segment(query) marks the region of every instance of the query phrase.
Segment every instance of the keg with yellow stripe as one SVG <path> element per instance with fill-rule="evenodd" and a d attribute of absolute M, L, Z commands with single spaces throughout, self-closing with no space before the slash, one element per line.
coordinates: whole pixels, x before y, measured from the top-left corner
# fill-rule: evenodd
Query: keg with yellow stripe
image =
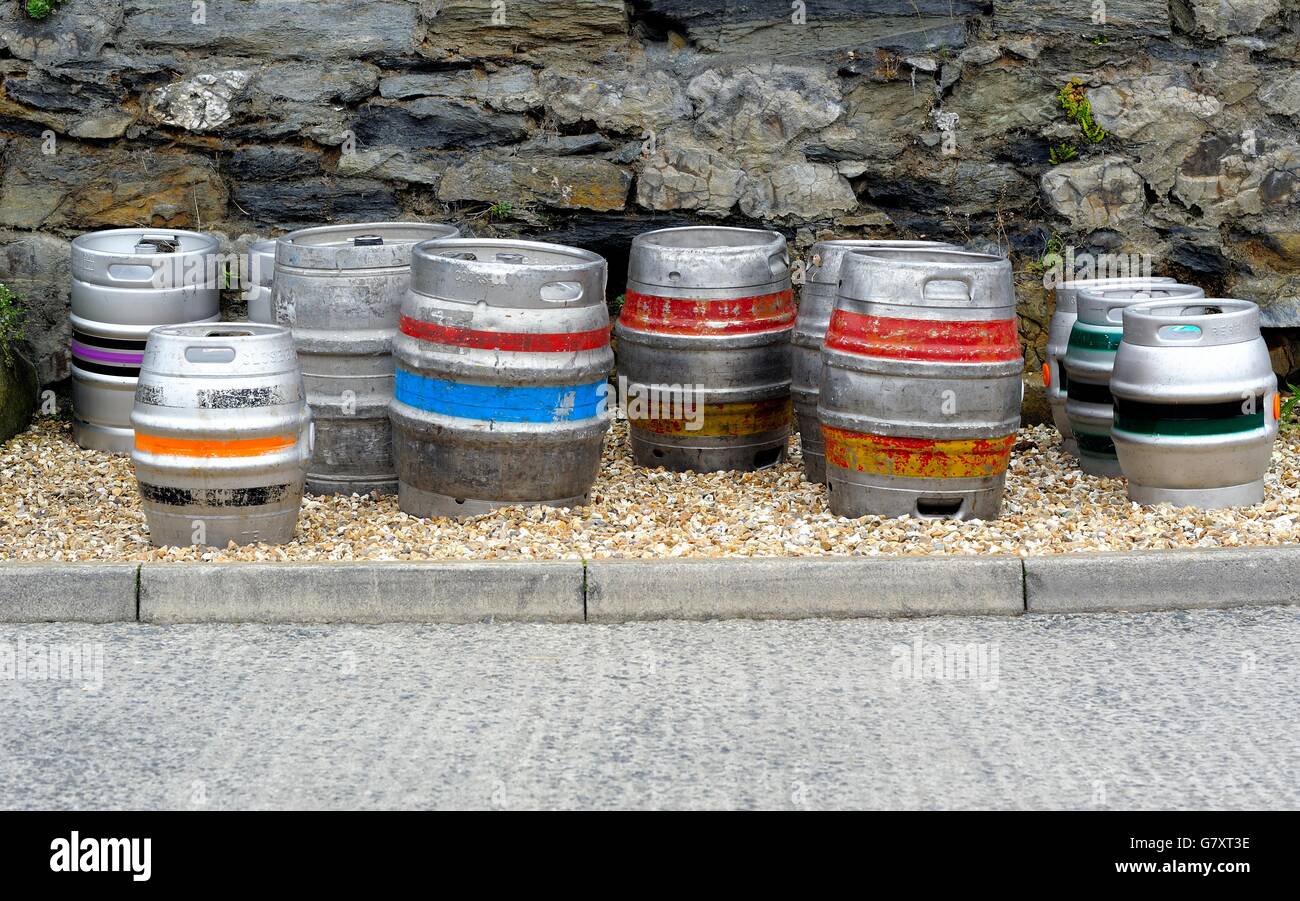
<path fill-rule="evenodd" d="M 1007 467 L 1020 419 L 1022 356 L 1018 338 L 1011 268 L 1006 258 L 954 249 L 879 249 L 849 253 L 842 263 L 839 295 L 825 339 L 818 411 L 825 445 L 830 510 L 845 517 L 869 515 L 991 519 L 999 516 Z"/>
<path fill-rule="evenodd" d="M 684 227 L 638 234 L 632 245 L 625 302 L 616 328 L 618 368 L 625 394 L 633 454 L 637 464 L 679 471 L 755 470 L 778 464 L 784 457 L 791 426 L 791 340 L 795 315 L 786 238 L 774 231 L 717 227 Z"/>
<path fill-rule="evenodd" d="M 1117 351 L 1110 386 L 1114 407 L 1112 437 L 1131 500 L 1145 504 L 1165 503 L 1209 509 L 1257 504 L 1264 499 L 1264 481 L 1278 429 L 1280 407 L 1277 383 L 1259 323 L 1259 307 L 1242 299 L 1203 299 L 1146 301 L 1123 309 L 1123 336 Z"/>
<path fill-rule="evenodd" d="M 157 328 L 149 334 L 130 421 L 135 431 L 132 458 L 152 543 L 157 546 L 280 544 L 293 539 L 312 448 L 311 419 L 291 332 L 285 327 L 265 324 L 235 323 Z"/>
<path fill-rule="evenodd" d="M 926 241 L 848 239 L 823 241 L 812 246 L 804 273 L 805 280 L 800 292 L 795 328 L 792 337 L 792 393 L 805 475 L 810 482 L 825 483 L 825 458 L 817 409 L 822 365 L 821 350 L 838 291 L 840 265 L 845 255 L 858 250 L 897 248 L 915 249 L 953 246 L 942 242 Z"/>

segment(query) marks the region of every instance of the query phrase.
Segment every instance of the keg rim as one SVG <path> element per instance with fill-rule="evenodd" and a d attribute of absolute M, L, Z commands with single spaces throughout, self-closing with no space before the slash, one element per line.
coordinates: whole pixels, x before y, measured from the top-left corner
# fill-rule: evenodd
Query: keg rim
<path fill-rule="evenodd" d="M 97 247 L 93 244 L 102 240 L 129 236 L 164 235 L 195 239 L 200 245 L 189 249 L 183 246 L 168 257 L 181 257 L 215 252 L 220 248 L 219 240 L 211 234 L 184 229 L 131 227 L 127 228 L 108 229 L 85 233 L 74 238 L 71 244 L 73 254 L 91 258 L 126 257 L 145 259 L 153 259 L 161 255 L 136 253 L 133 249 L 116 250 Z"/>
<path fill-rule="evenodd" d="M 957 246 L 949 248 L 870 248 L 851 251 L 851 256 L 882 260 L 888 260 L 900 265 L 914 264 L 920 266 L 946 262 L 995 267 L 1005 264 L 1010 265 L 1007 257 L 970 250 Z"/>
<path fill-rule="evenodd" d="M 1204 297 L 1204 291 L 1197 286 L 1176 282 L 1172 284 L 1151 284 L 1152 289 L 1167 293 L 1165 297 L 1130 297 L 1118 296 L 1123 294 L 1146 293 L 1135 291 L 1133 286 L 1091 291 L 1082 291 L 1077 294 L 1077 315 L 1080 320 L 1090 325 L 1117 328 L 1121 328 L 1121 320 L 1112 319 L 1110 314 L 1117 310 L 1122 310 L 1135 304 L 1168 300 L 1196 300 Z"/>
<path fill-rule="evenodd" d="M 839 258 L 838 262 L 842 264 L 844 256 L 851 252 L 882 249 L 924 250 L 934 248 L 945 248 L 960 249 L 960 245 L 944 241 L 917 239 L 889 239 L 852 238 L 848 239 L 832 239 L 816 242 L 809 248 L 806 271 L 809 275 L 808 281 L 817 284 L 834 285 L 838 283 L 838 266 L 835 278 L 821 279 L 814 277 L 827 271 L 828 267 L 824 258 L 830 253 Z M 818 260 L 819 254 L 824 260 Z"/>
<path fill-rule="evenodd" d="M 753 251 L 772 247 L 785 248 L 788 243 L 784 235 L 777 230 L 729 226 L 707 225 L 695 225 L 664 228 L 641 233 L 633 238 L 633 251 L 639 246 L 659 249 L 712 251 L 720 254 L 729 251 Z M 703 233 L 723 234 L 738 236 L 749 236 L 752 240 L 719 244 L 681 243 L 662 239 L 680 236 L 685 238 Z"/>
<path fill-rule="evenodd" d="M 309 238 L 339 236 L 347 234 L 351 237 L 358 237 L 370 233 L 401 230 L 431 230 L 446 229 L 448 233 L 441 235 L 431 235 L 407 238 L 395 235 L 393 244 L 376 245 L 383 247 L 398 245 L 415 245 L 424 241 L 454 237 L 460 234 L 459 226 L 446 223 L 407 221 L 375 221 L 371 222 L 345 223 L 309 227 L 292 231 L 275 239 L 277 246 L 282 243 L 298 248 L 351 249 L 354 245 L 332 241 L 316 242 L 302 240 Z"/>
<path fill-rule="evenodd" d="M 551 262 L 525 261 L 522 265 L 534 271 L 560 272 L 602 267 L 607 264 L 605 258 L 596 252 L 569 245 L 524 239 L 504 238 L 477 238 L 464 236 L 431 239 L 417 243 L 412 252 L 412 266 L 417 257 L 422 261 L 471 266 L 500 265 L 500 260 L 468 260 L 446 255 L 437 251 L 476 246 L 506 249 L 513 248 L 551 253 L 572 258 L 573 262 Z"/>
<path fill-rule="evenodd" d="M 1149 283 L 1156 284 L 1181 284 L 1173 276 L 1139 276 L 1111 277 L 1092 279 L 1070 279 L 1059 282 L 1054 286 L 1056 290 L 1079 291 L 1095 288 L 1106 290 L 1112 288 L 1122 290 L 1137 284 Z"/>
<path fill-rule="evenodd" d="M 293 336 L 291 330 L 285 326 L 267 323 L 245 322 L 212 322 L 200 324 L 190 323 L 161 326 L 150 331 L 150 337 L 156 335 L 168 338 L 175 338 L 202 343 L 221 344 L 240 342 L 275 340 Z"/>
<path fill-rule="evenodd" d="M 1202 298 L 1168 298 L 1142 302 L 1125 308 L 1123 312 L 1124 341 L 1138 346 L 1157 347 L 1200 347 L 1230 345 L 1249 342 L 1262 337 L 1258 324 L 1260 308 L 1256 303 L 1236 298 Z M 1161 334 L 1165 327 L 1176 324 L 1194 326 L 1198 330 L 1192 340 L 1161 340 Z M 1248 324 L 1238 335 L 1220 328 L 1216 333 L 1207 332 L 1204 327 L 1234 321 Z M 1202 312 L 1187 312 L 1188 308 L 1200 309 Z M 1207 308 L 1219 308 L 1217 312 L 1209 312 Z"/>

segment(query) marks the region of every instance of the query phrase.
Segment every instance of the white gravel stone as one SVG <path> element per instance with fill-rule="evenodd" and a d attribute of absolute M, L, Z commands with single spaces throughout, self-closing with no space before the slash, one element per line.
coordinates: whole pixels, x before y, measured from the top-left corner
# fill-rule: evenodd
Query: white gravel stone
<path fill-rule="evenodd" d="M 570 559 L 749 556 L 987 554 L 1029 555 L 1145 549 L 1237 547 L 1294 543 L 1300 514 L 1300 436 L 1284 435 L 1276 445 L 1265 501 L 1252 507 L 1217 511 L 1140 506 L 1127 500 L 1122 479 L 1101 479 L 1081 474 L 1060 450 L 1057 432 L 1043 425 L 1022 430 L 1012 459 L 1002 518 L 991 522 L 837 517 L 827 511 L 824 488 L 803 481 L 797 441 L 792 439 L 790 459 L 778 468 L 756 473 L 681 474 L 636 467 L 630 456 L 624 423 L 615 424 L 589 507 L 578 509 L 514 507 L 461 523 L 443 519 L 422 520 L 399 512 L 395 497 L 306 497 L 295 542 L 281 546 L 256 545 L 222 550 L 151 547 L 129 459 L 79 449 L 71 440 L 69 423 L 46 418 L 0 447 L 0 560 L 264 560 Z"/>

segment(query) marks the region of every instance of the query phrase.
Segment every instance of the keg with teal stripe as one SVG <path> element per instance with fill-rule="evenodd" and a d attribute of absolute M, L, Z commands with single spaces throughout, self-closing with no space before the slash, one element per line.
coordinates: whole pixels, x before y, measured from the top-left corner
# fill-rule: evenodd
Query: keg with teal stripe
<path fill-rule="evenodd" d="M 1124 308 L 1135 303 L 1158 298 L 1203 298 L 1204 291 L 1194 286 L 1153 281 L 1145 284 L 1115 287 L 1081 288 L 1077 296 L 1078 317 L 1070 333 L 1065 355 L 1061 359 L 1066 385 L 1066 416 L 1077 443 L 1080 466 L 1085 473 L 1098 476 L 1117 477 L 1122 475 L 1111 435 L 1111 427 L 1114 414 L 1110 389 L 1110 378 L 1123 330 L 1122 315 Z"/>
<path fill-rule="evenodd" d="M 1207 509 L 1256 504 L 1264 499 L 1264 480 L 1278 428 L 1278 392 L 1267 348 L 1260 332 L 1258 306 L 1238 299 L 1195 299 L 1136 303 L 1123 311 L 1123 336 L 1117 352 L 1110 386 L 1114 401 L 1113 442 L 1132 500 L 1145 504 L 1166 503 Z"/>
<path fill-rule="evenodd" d="M 399 508 L 412 515 L 466 517 L 514 504 L 574 507 L 588 503 L 613 409 L 607 409 L 608 377 L 613 367 L 609 318 L 605 303 L 606 263 L 598 254 L 559 245 L 504 239 L 456 239 L 425 242 L 414 249 L 410 290 L 403 304 L 394 350 L 396 363 L 394 399 L 390 408 L 397 464 Z"/>

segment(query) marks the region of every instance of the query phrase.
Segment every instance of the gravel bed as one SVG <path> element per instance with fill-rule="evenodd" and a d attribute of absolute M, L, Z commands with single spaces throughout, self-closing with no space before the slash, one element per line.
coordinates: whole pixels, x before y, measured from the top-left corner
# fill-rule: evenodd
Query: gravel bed
<path fill-rule="evenodd" d="M 1057 432 L 1043 425 L 1023 429 L 1013 455 L 1001 520 L 989 522 L 837 517 L 827 512 L 824 488 L 804 482 L 795 440 L 788 463 L 760 473 L 677 474 L 636 468 L 629 454 L 625 423 L 615 423 L 590 507 L 577 510 L 515 507 L 465 522 L 415 519 L 398 511 L 395 497 L 306 497 L 302 508 L 297 540 L 285 546 L 258 545 L 224 550 L 151 547 L 129 459 L 79 449 L 71 439 L 70 423 L 46 418 L 0 447 L 0 560 L 353 560 L 627 558 L 814 555 L 1038 554 L 1188 547 L 1234 547 L 1295 542 L 1300 518 L 1300 439 L 1283 435 L 1275 449 L 1264 503 L 1248 508 L 1209 512 L 1163 506 L 1143 508 L 1126 500 L 1123 480 L 1084 476 L 1060 450 Z"/>

